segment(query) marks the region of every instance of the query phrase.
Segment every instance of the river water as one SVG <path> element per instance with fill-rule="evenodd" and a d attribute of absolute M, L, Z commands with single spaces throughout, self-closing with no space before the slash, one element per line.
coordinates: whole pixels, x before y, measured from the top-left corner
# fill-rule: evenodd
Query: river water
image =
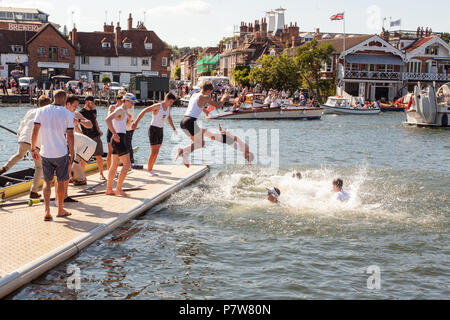
<path fill-rule="evenodd" d="M 144 215 L 96 242 L 76 256 L 42 276 L 9 297 L 13 299 L 429 299 L 449 298 L 450 259 L 449 238 L 450 199 L 450 132 L 445 130 L 404 127 L 405 114 L 400 113 L 387 113 L 376 116 L 341 116 L 325 115 L 318 121 L 223 121 L 221 125 L 239 134 L 240 129 L 257 132 L 260 138 L 268 130 L 268 149 L 273 151 L 271 161 L 263 161 L 263 155 L 256 166 L 244 166 L 239 153 L 236 161 L 220 162 L 222 145 L 209 141 L 204 152 L 197 152 L 196 163 L 211 164 L 211 172 L 201 180 L 176 194 Z M 174 137 L 168 125 L 158 163 L 171 164 L 176 147 L 189 143 L 183 132 Z M 149 152 L 147 130 L 151 117 L 147 116 L 135 134 L 134 145 L 141 147 L 135 156 L 139 163 L 145 163 Z M 2 107 L 1 124 L 15 130 L 29 107 Z M 15 152 L 16 144 L 14 136 L 5 131 L 0 137 L 0 162 L 4 162 Z M 335 201 L 330 182 L 337 177 L 344 179 L 344 189 L 351 194 L 351 200 L 344 204 Z M 67 288 L 67 267 L 75 264 L 81 271 L 81 290 L 75 291 Z M 266 186 L 281 189 L 280 205 L 274 205 L 266 201 Z M 178 128 L 185 109 L 174 108 L 172 115 Z M 379 279 L 380 289 L 368 286 L 368 277 Z M 30 161 L 21 161 L 16 169 L 30 167 Z M 302 172 L 303 180 L 292 179 L 292 173 Z M 204 121 L 202 126 L 215 128 L 217 123 Z M 105 119 L 105 108 L 99 108 L 99 119 Z M 264 149 L 264 143 L 259 143 L 257 153 Z M 104 121 L 100 121 L 101 127 L 105 129 Z"/>

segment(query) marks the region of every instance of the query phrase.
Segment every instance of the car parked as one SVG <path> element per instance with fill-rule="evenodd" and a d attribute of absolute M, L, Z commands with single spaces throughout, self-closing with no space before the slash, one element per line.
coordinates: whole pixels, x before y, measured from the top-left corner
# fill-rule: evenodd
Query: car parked
<path fill-rule="evenodd" d="M 18 81 L 20 93 L 27 93 L 31 92 L 29 91 L 31 88 L 31 91 L 35 90 L 37 83 L 33 77 L 22 77 L 18 79 Z"/>

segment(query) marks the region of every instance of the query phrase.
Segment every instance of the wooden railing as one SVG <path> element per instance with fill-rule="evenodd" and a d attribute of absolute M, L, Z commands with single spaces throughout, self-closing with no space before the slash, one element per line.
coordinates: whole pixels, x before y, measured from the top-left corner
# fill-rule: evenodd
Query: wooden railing
<path fill-rule="evenodd" d="M 359 71 L 346 70 L 345 73 L 345 78 L 348 79 L 358 79 L 379 80 L 388 80 L 401 81 L 402 77 L 400 72 L 395 72 L 385 71 L 387 72 L 379 71 L 365 71 L 357 70 Z"/>
<path fill-rule="evenodd" d="M 416 81 L 450 81 L 450 74 L 436 73 L 403 73 L 403 80 Z"/>

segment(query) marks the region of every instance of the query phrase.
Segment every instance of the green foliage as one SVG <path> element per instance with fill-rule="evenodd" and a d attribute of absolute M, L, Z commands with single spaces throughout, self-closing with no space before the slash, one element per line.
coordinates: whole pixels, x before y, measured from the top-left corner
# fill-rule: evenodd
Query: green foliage
<path fill-rule="evenodd" d="M 181 76 L 181 65 L 180 67 L 179 65 L 175 67 L 174 74 L 174 79 L 176 80 L 180 80 Z"/>
<path fill-rule="evenodd" d="M 108 76 L 106 75 L 102 77 L 101 82 L 104 84 L 110 83 L 111 82 L 111 78 Z"/>
<path fill-rule="evenodd" d="M 252 81 L 250 77 L 250 74 L 251 70 L 250 66 L 244 65 L 239 65 L 237 66 L 236 66 L 232 73 L 232 78 L 235 83 L 239 85 L 244 87 L 247 86 L 251 86 Z"/>
<path fill-rule="evenodd" d="M 263 55 L 257 62 L 258 65 L 251 70 L 250 78 L 253 82 L 261 85 L 266 90 L 272 89 L 281 90 L 288 90 L 294 91 L 299 88 L 300 82 L 300 78 L 298 72 L 299 70 L 294 58 L 289 56 L 285 53 L 277 56 Z"/>
<path fill-rule="evenodd" d="M 304 83 L 306 83 L 310 90 L 315 93 L 318 101 L 323 103 L 324 97 L 321 95 L 330 91 L 330 80 L 321 79 L 322 74 L 321 70 L 323 63 L 330 63 L 334 49 L 331 44 L 325 43 L 319 46 L 317 40 L 314 40 L 302 46 L 297 49 L 297 55 L 295 59 Z"/>
<path fill-rule="evenodd" d="M 444 41 L 450 44 L 450 33 L 445 32 L 445 33 L 442 34 L 441 37 Z"/>

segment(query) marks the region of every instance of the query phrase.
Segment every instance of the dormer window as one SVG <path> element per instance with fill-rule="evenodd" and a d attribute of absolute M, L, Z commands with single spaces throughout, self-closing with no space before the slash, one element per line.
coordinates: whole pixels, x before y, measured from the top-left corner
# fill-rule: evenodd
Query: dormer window
<path fill-rule="evenodd" d="M 12 51 L 15 53 L 23 53 L 23 46 L 19 45 L 13 45 L 12 47 Z"/>
<path fill-rule="evenodd" d="M 109 42 L 103 42 L 102 45 L 103 48 L 110 48 L 111 47 L 111 43 Z"/>
<path fill-rule="evenodd" d="M 132 44 L 129 42 L 125 42 L 123 45 L 123 47 L 127 49 L 131 49 L 132 48 Z"/>
<path fill-rule="evenodd" d="M 152 43 L 145 43 L 145 49 L 148 50 L 152 50 Z"/>
<path fill-rule="evenodd" d="M 425 54 L 430 55 L 438 55 L 439 53 L 439 48 L 436 46 L 430 46 L 425 49 Z"/>

